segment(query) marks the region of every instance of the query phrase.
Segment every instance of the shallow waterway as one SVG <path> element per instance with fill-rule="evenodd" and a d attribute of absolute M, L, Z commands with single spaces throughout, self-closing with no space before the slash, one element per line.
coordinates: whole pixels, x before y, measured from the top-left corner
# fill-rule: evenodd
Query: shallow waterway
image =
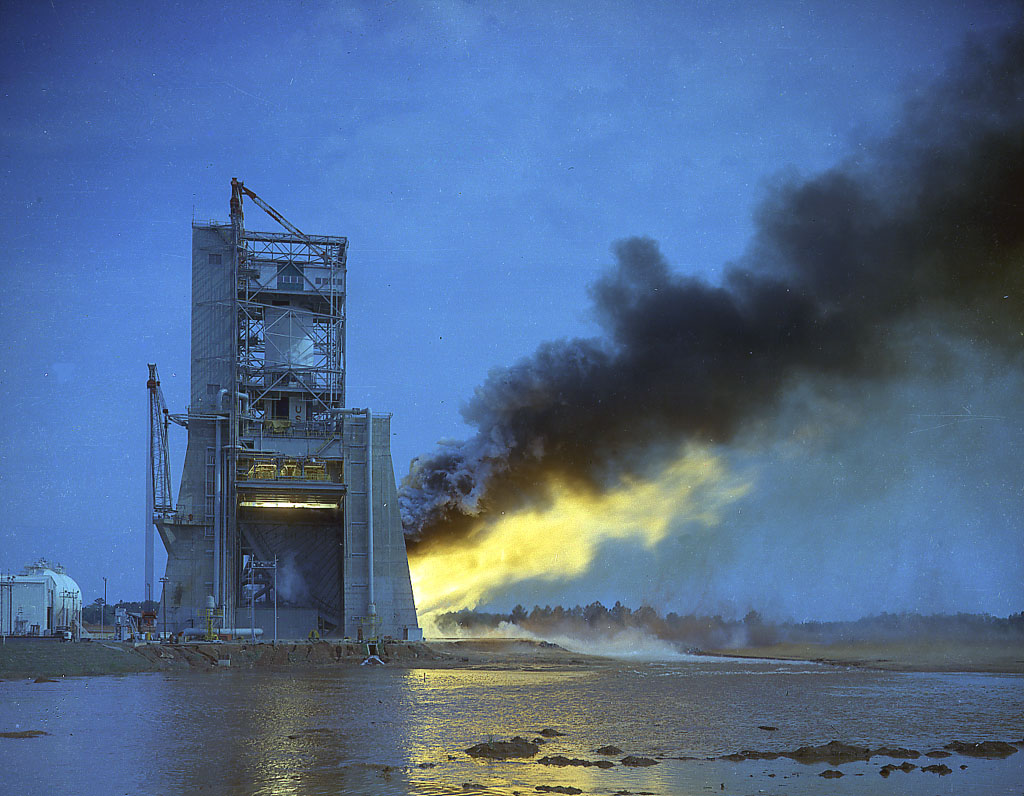
<path fill-rule="evenodd" d="M 960 756 L 910 761 L 918 766 L 944 762 L 953 772 L 945 777 L 917 770 L 880 777 L 881 766 L 902 760 L 876 757 L 867 762 L 804 765 L 788 759 L 733 762 L 706 759 L 742 750 L 787 751 L 836 739 L 852 744 L 935 750 L 952 741 L 1021 741 L 1024 731 L 1024 677 L 1009 675 L 893 673 L 771 662 L 729 662 L 698 659 L 562 671 L 353 668 L 301 672 L 227 671 L 70 678 L 54 683 L 0 682 L 0 731 L 44 730 L 49 736 L 0 740 L 4 792 L 23 794 L 305 794 L 535 794 L 537 786 L 571 786 L 585 793 L 647 792 L 659 794 L 1021 794 L 1024 787 L 1024 751 L 998 761 Z M 667 758 L 648 768 L 615 768 L 544 767 L 533 760 L 481 761 L 462 752 L 480 741 L 536 736 L 543 727 L 566 733 L 544 745 L 539 754 L 603 760 L 592 750 L 611 743 L 628 754 Z M 825 769 L 841 769 L 842 779 L 821 779 Z"/>

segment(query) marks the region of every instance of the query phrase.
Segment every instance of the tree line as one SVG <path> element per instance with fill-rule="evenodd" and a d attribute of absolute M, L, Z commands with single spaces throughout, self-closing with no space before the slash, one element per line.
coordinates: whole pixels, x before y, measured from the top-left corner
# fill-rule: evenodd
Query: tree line
<path fill-rule="evenodd" d="M 670 612 L 663 615 L 649 605 L 632 609 L 617 602 L 610 608 L 597 601 L 585 606 L 534 606 L 530 611 L 518 604 L 508 614 L 465 610 L 440 614 L 436 619 L 437 629 L 446 634 L 481 633 L 498 630 L 502 622 L 514 625 L 540 637 L 565 636 L 596 639 L 632 629 L 690 650 L 769 645 L 784 642 L 807 642 L 822 643 L 922 639 L 964 641 L 977 641 L 1024 637 L 1024 611 L 1001 618 L 985 614 L 922 615 L 915 613 L 884 613 L 851 621 L 769 621 L 753 610 L 740 619 Z"/>
<path fill-rule="evenodd" d="M 104 604 L 102 597 L 95 599 L 93 603 L 82 608 L 82 624 L 99 625 L 113 625 L 115 614 L 117 608 L 125 608 L 128 612 L 138 614 L 144 609 L 156 611 L 160 604 L 156 601 L 121 601 L 115 604 Z"/>

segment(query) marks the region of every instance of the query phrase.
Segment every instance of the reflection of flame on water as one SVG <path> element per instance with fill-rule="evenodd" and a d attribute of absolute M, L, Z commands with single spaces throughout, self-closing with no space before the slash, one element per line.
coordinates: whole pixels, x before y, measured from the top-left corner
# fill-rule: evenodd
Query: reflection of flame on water
<path fill-rule="evenodd" d="M 430 548 L 410 560 L 413 584 L 421 620 L 428 633 L 432 626 L 431 614 L 480 606 L 497 593 L 518 582 L 530 580 L 563 580 L 585 575 L 603 542 L 630 539 L 646 548 L 653 547 L 673 529 L 689 523 L 716 525 L 720 508 L 743 495 L 749 487 L 728 476 L 721 459 L 702 448 L 691 445 L 653 480 L 626 479 L 615 489 L 602 494 L 577 493 L 561 482 L 553 482 L 548 491 L 550 500 L 542 506 L 485 521 L 474 535 L 457 543 Z"/>

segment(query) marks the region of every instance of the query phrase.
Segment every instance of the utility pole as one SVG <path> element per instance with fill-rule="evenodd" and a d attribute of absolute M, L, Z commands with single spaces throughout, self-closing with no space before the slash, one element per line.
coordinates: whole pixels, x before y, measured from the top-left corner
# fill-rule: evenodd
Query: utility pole
<path fill-rule="evenodd" d="M 59 627 L 67 628 L 71 636 L 72 640 L 76 640 L 75 637 L 77 630 L 68 611 L 68 599 L 71 598 L 71 614 L 75 613 L 75 593 L 67 589 L 63 589 L 60 595 L 62 599 L 62 620 L 64 624 L 51 628 L 51 632 L 55 630 Z"/>
<path fill-rule="evenodd" d="M 12 612 L 11 607 L 13 600 L 13 579 L 9 576 L 0 576 L 0 636 L 2 636 L 2 642 L 5 646 L 7 635 L 13 634 L 12 621 Z M 3 597 L 5 590 L 8 594 L 7 609 L 7 621 L 6 625 L 4 624 L 3 611 L 4 602 Z"/>
<path fill-rule="evenodd" d="M 104 620 L 105 608 L 107 601 L 107 577 L 103 575 L 104 588 L 103 601 L 101 605 L 101 636 L 105 635 L 104 634 Z"/>
<path fill-rule="evenodd" d="M 166 642 L 167 635 L 166 616 L 166 583 L 170 580 L 166 577 L 161 577 L 160 580 L 162 587 L 163 615 L 163 635 L 162 642 Z"/>
<path fill-rule="evenodd" d="M 252 566 L 252 560 L 250 560 L 249 580 L 250 586 L 250 592 L 249 596 L 250 604 L 250 630 L 252 643 L 256 644 L 255 625 L 255 566 Z"/>

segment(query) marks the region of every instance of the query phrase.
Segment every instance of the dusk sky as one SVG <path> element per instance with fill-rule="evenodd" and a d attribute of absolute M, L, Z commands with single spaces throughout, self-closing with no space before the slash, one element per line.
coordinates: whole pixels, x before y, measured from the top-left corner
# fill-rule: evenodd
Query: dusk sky
<path fill-rule="evenodd" d="M 0 572 L 16 572 L 38 556 L 62 562 L 91 603 L 108 577 L 110 602 L 142 596 L 147 419 L 146 362 L 157 362 L 170 411 L 183 412 L 188 401 L 191 220 L 227 220 L 231 177 L 237 177 L 305 232 L 349 237 L 348 404 L 394 413 L 392 448 L 398 478 L 439 440 L 471 434 L 458 411 L 492 370 L 528 356 L 545 340 L 598 335 L 588 288 L 613 261 L 612 243 L 637 234 L 655 239 L 674 271 L 716 281 L 724 265 L 744 254 L 766 186 L 783 174 L 820 172 L 888 134 L 903 105 L 943 71 L 967 36 L 986 41 L 1021 15 L 1014 2 L 683 2 L 191 3 L 135 4 L 55 1 L 6 3 L 0 19 L 4 279 L 0 317 L 0 381 L 5 415 L 0 434 Z M 909 601 L 892 594 L 893 609 L 1020 611 L 1020 571 L 994 562 L 1021 558 L 1018 483 L 1011 503 L 998 482 L 986 500 L 1002 512 L 997 541 L 963 542 L 962 565 L 996 584 L 975 599 L 934 595 Z M 799 608 L 771 590 L 759 592 L 742 576 L 764 552 L 762 538 L 735 570 L 705 552 L 700 559 L 755 605 L 795 616 Z M 629 569 L 607 568 L 603 590 L 570 589 L 564 601 L 656 599 L 627 585 Z M 171 427 L 172 480 L 180 478 L 186 432 Z M 929 581 L 944 558 L 904 548 L 908 560 L 924 555 L 928 563 L 912 580 Z M 683 589 L 672 597 L 712 610 L 720 598 Z M 247 227 L 274 231 L 275 222 L 248 206 Z M 991 388 L 978 374 L 962 393 L 980 401 Z M 776 502 L 794 487 L 762 480 Z M 548 584 L 534 602 L 559 602 L 561 594 Z M 884 431 L 876 426 L 858 438 L 865 449 Z M 1004 417 L 1007 401 L 973 412 Z M 832 525 L 865 522 L 865 509 Z M 1018 383 L 991 366 L 1007 390 Z M 163 573 L 163 551 L 157 542 L 157 578 Z M 864 601 L 864 611 L 890 604 Z"/>

